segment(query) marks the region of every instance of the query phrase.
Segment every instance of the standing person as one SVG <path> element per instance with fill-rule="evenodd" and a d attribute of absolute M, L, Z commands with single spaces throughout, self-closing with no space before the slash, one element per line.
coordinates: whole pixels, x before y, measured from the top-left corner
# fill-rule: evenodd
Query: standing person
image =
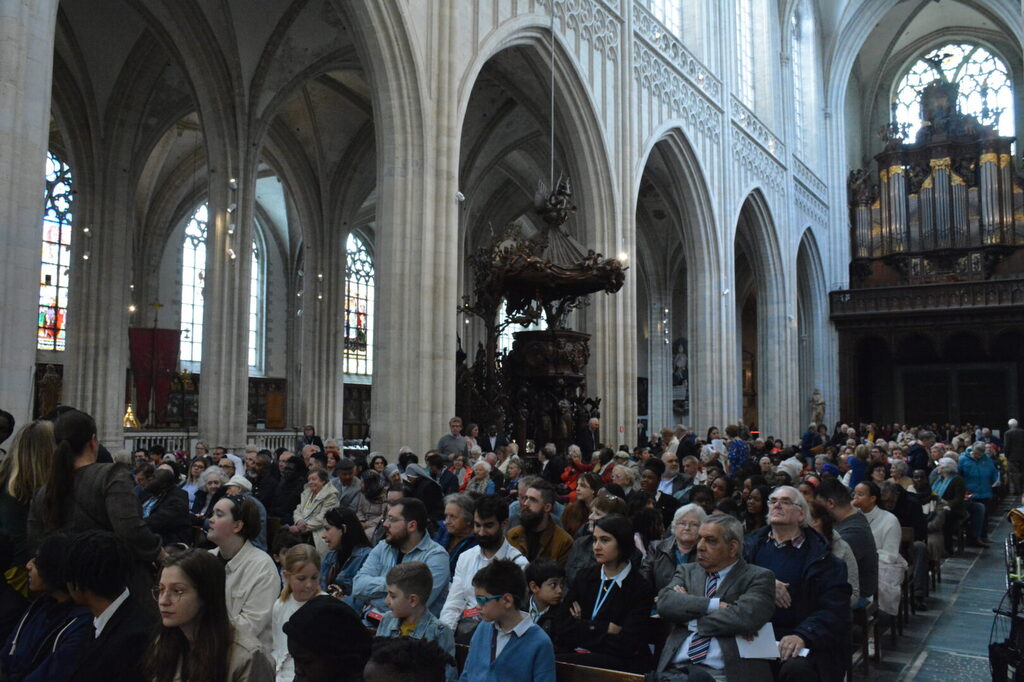
<path fill-rule="evenodd" d="M 8 584 L 23 595 L 27 595 L 28 575 L 24 567 L 29 558 L 27 539 L 27 528 L 30 505 L 34 495 L 49 479 L 54 457 L 55 446 L 52 421 L 36 420 L 24 426 L 18 431 L 7 455 L 0 463 L 0 530 L 10 534 L 12 551 L 11 566 L 5 573 Z"/>
<path fill-rule="evenodd" d="M 559 651 L 558 660 L 595 667 L 632 672 L 646 672 L 654 666 L 647 643 L 648 623 L 655 595 L 652 587 L 632 565 L 633 543 L 633 525 L 624 517 L 613 514 L 595 522 L 593 550 L 597 565 L 582 570 L 571 583 L 565 600 L 569 607 L 568 616 L 552 623 L 554 641 Z"/>
<path fill-rule="evenodd" d="M 499 434 L 496 424 L 490 424 L 487 429 L 487 435 L 478 441 L 482 451 L 493 452 L 497 452 L 498 448 L 509 445 L 508 439 L 503 434 Z"/>
<path fill-rule="evenodd" d="M 76 666 L 79 653 L 92 637 L 92 613 L 74 602 L 69 595 L 66 580 L 67 562 L 72 540 L 68 534 L 58 533 L 45 537 L 35 556 L 28 561 L 28 587 L 36 596 L 8 638 L 0 656 L 0 670 L 6 682 L 19 682 L 26 679 L 43 680 L 61 680 L 69 678 Z"/>
<path fill-rule="evenodd" d="M 1019 427 L 1016 419 L 1009 419 L 1008 424 L 1008 429 L 1003 435 L 1004 453 L 1008 462 L 1009 468 L 1008 474 L 1011 494 L 1020 495 L 1024 490 L 1024 441 L 1024 430 Z"/>
<path fill-rule="evenodd" d="M 338 598 L 351 597 L 354 579 L 371 551 L 371 547 L 364 532 L 357 516 L 349 509 L 335 508 L 326 513 L 324 519 L 324 528 L 320 536 L 329 550 L 321 563 L 320 582 L 321 589 Z M 347 603 L 356 607 L 350 598 Z"/>
<path fill-rule="evenodd" d="M 77 532 L 89 530 L 110 530 L 127 545 L 134 559 L 129 580 L 133 600 L 155 613 L 151 599 L 146 598 L 153 584 L 151 565 L 162 553 L 160 536 L 150 530 L 143 519 L 131 476 L 127 468 L 119 464 L 99 464 L 96 460 L 99 449 L 96 425 L 91 416 L 77 410 L 69 410 L 60 415 L 54 424 L 54 434 L 57 445 L 50 479 L 34 495 L 30 509 L 27 528 L 30 548 L 36 547 L 44 535 L 58 531 Z"/>
<path fill-rule="evenodd" d="M 308 473 L 308 483 L 300 498 L 300 502 L 293 512 L 293 519 L 294 523 L 288 530 L 298 535 L 307 537 L 311 535 L 318 550 L 326 553 L 326 546 L 320 536 L 324 523 L 324 514 L 329 510 L 339 506 L 337 489 L 330 484 L 328 474 L 322 469 L 314 469 Z"/>
<path fill-rule="evenodd" d="M 972 504 L 968 506 L 971 516 L 971 533 L 974 537 L 970 539 L 973 546 L 988 546 L 988 519 L 993 498 L 993 488 L 999 480 L 999 473 L 991 457 L 987 456 L 985 443 L 979 442 L 974 444 L 970 450 L 959 456 L 958 460 L 959 472 L 971 497 Z"/>
<path fill-rule="evenodd" d="M 575 444 L 579 446 L 582 452 L 588 454 L 584 459 L 589 462 L 590 458 L 590 454 L 602 448 L 603 446 L 599 435 L 600 421 L 597 417 L 592 417 L 588 421 L 585 427 L 579 433 Z"/>
<path fill-rule="evenodd" d="M 467 447 L 472 448 L 478 446 L 478 440 L 480 436 L 479 427 L 476 423 L 470 423 L 465 431 L 465 438 L 467 442 Z M 493 448 L 491 451 L 496 451 Z"/>
<path fill-rule="evenodd" d="M 498 559 L 481 568 L 472 579 L 482 622 L 473 635 L 461 677 L 461 682 L 500 682 L 506 680 L 530 680 L 534 682 L 555 682 L 555 657 L 550 637 L 521 609 L 526 590 L 525 576 L 519 566 L 511 560 Z"/>
<path fill-rule="evenodd" d="M 295 451 L 301 453 L 306 446 L 311 445 L 315 446 L 320 452 L 324 452 L 324 444 L 322 440 L 316 433 L 315 427 L 310 424 L 304 426 L 303 435 L 297 439 Z"/>
<path fill-rule="evenodd" d="M 211 553 L 225 563 L 227 604 L 228 614 L 235 627 L 256 638 L 265 652 L 272 651 L 271 614 L 274 600 L 279 592 L 280 584 L 277 568 L 269 555 L 253 546 L 251 541 L 259 534 L 259 515 L 254 501 L 230 494 L 216 503 L 206 538 L 216 546 Z"/>
<path fill-rule="evenodd" d="M 420 500 L 413 498 L 403 498 L 389 506 L 384 523 L 386 534 L 384 540 L 374 547 L 353 582 L 353 597 L 370 602 L 373 610 L 381 614 L 386 610 L 385 598 L 387 593 L 386 580 L 387 571 L 395 565 L 404 561 L 421 561 L 430 567 L 433 578 L 433 589 L 427 604 L 432 613 L 439 613 L 447 592 L 450 576 L 448 553 L 428 536 L 427 531 L 427 510 Z"/>
<path fill-rule="evenodd" d="M 508 528 L 508 504 L 495 495 L 481 497 L 474 507 L 473 528 L 477 546 L 468 549 L 458 557 L 449 591 L 440 614 L 440 621 L 455 632 L 456 642 L 467 645 L 480 621 L 479 609 L 476 604 L 473 579 L 478 571 L 495 559 L 510 559 L 524 569 L 528 564 L 526 558 L 506 541 L 505 534 Z"/>
<path fill-rule="evenodd" d="M 320 588 L 318 581 L 320 570 L 320 555 L 312 545 L 300 544 L 290 548 L 284 555 L 282 577 L 285 584 L 279 599 L 274 603 L 272 615 L 273 641 L 272 659 L 276 662 L 276 679 L 282 682 L 292 682 L 295 675 L 294 664 L 288 651 L 287 636 L 284 632 L 283 626 L 295 612 L 311 599 L 324 593 Z"/>
<path fill-rule="evenodd" d="M 209 553 L 194 548 L 169 556 L 165 561 L 158 584 L 153 591 L 160 610 L 161 626 L 146 652 L 144 671 L 146 679 L 155 682 L 173 682 L 184 679 L 194 682 L 272 682 L 275 673 L 272 663 L 260 649 L 259 642 L 247 632 L 232 626 L 225 602 L 225 566 Z"/>
<path fill-rule="evenodd" d="M 94 637 L 85 643 L 69 680 L 76 682 L 143 682 L 142 657 L 157 624 L 155 610 L 143 608 L 138 597 L 130 599 L 129 582 L 132 571 L 132 557 L 124 542 L 108 531 L 88 530 L 74 537 L 67 555 L 65 579 L 70 596 L 77 604 L 86 608 L 93 617 Z"/>
<path fill-rule="evenodd" d="M 457 454 L 462 454 L 467 460 L 469 453 L 469 445 L 466 438 L 462 436 L 463 421 L 457 416 L 451 418 L 449 422 L 449 432 L 440 438 L 437 445 L 437 451 L 442 455 L 448 457 Z"/>
<path fill-rule="evenodd" d="M 741 522 L 727 515 L 717 514 L 706 519 L 700 527 L 697 562 L 682 565 L 673 578 L 658 594 L 657 607 L 659 616 L 671 626 L 657 666 L 658 680 L 699 679 L 698 671 L 715 679 L 742 680 L 763 680 L 772 679 L 768 661 L 740 658 L 736 638 L 758 631 L 773 616 L 775 589 L 773 574 L 766 569 L 749 564 L 742 558 L 743 532 Z"/>

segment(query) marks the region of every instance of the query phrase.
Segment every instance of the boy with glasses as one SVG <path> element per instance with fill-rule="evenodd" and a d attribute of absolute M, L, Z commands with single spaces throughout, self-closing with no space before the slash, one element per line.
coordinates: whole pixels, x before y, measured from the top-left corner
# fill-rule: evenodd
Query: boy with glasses
<path fill-rule="evenodd" d="M 522 569 L 512 560 L 496 559 L 476 573 L 473 580 L 477 603 L 483 621 L 474 633 L 460 680 L 464 682 L 497 682 L 501 680 L 532 680 L 536 682 L 555 682 L 554 650 L 549 637 L 521 608 L 521 601 L 526 591 L 526 583 Z"/>

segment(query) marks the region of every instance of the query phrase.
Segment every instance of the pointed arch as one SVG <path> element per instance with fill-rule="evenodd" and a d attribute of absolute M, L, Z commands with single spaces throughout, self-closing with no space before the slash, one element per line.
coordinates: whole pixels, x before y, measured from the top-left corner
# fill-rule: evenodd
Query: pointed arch
<path fill-rule="evenodd" d="M 828 306 L 826 282 L 820 252 L 812 229 L 808 226 L 802 234 L 797 253 L 797 330 L 799 349 L 799 397 L 806 400 L 815 389 L 820 390 L 826 395 L 830 393 L 825 370 L 828 361 L 820 355 L 829 347 L 826 342 Z"/>

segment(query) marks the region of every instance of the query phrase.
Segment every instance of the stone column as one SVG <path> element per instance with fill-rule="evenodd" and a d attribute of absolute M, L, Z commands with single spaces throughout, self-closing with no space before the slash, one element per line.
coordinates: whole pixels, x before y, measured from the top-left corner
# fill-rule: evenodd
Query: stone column
<path fill-rule="evenodd" d="M 674 338 L 672 331 L 674 327 L 670 292 L 666 291 L 667 282 L 654 282 L 659 288 L 652 290 L 650 300 L 649 311 L 651 335 L 649 355 L 650 359 L 649 387 L 650 401 L 650 425 L 648 433 L 652 434 L 664 427 L 674 427 L 676 420 L 673 413 L 673 350 L 672 345 Z"/>
<path fill-rule="evenodd" d="M 343 327 L 345 281 L 345 240 L 340 234 L 318 248 L 318 254 L 307 249 L 302 323 L 304 327 L 303 365 L 301 393 L 305 410 L 303 419 L 314 425 L 323 438 L 341 438 L 343 433 L 343 358 L 344 350 Z"/>
<path fill-rule="evenodd" d="M 387 67 L 387 72 L 375 72 L 375 125 L 378 129 L 379 227 L 376 251 L 375 354 L 371 419 L 372 446 L 393 461 L 400 446 L 408 445 L 421 453 L 436 444 L 454 410 L 458 289 L 458 189 L 459 152 L 458 71 L 463 66 L 454 59 L 460 39 L 451 0 L 438 1 L 430 24 L 422 29 L 434 47 L 423 61 L 423 77 L 430 82 L 430 99 L 420 98 L 409 73 L 394 54 L 370 54 L 378 68 Z M 360 18 L 385 32 L 388 8 L 360 3 L 351 8 Z M 371 52 L 381 45 L 372 43 Z"/>
<path fill-rule="evenodd" d="M 0 408 L 11 412 L 19 426 L 25 424 L 31 416 L 36 345 L 35 338 L 39 290 L 42 201 L 49 127 L 54 41 L 58 0 L 0 0 L 0 286 L 4 292 L 0 315 Z"/>
<path fill-rule="evenodd" d="M 251 245 L 253 237 L 256 162 L 242 161 L 238 170 L 232 169 L 229 161 L 214 159 L 210 166 L 208 203 L 209 217 L 206 246 L 207 260 L 205 273 L 203 335 L 199 393 L 199 436 L 212 447 L 221 445 L 231 448 L 240 448 L 246 445 L 248 376 L 247 347 L 251 257 Z M 237 189 L 232 188 L 231 178 L 236 179 Z M 235 225 L 233 234 L 229 234 L 231 224 Z"/>
<path fill-rule="evenodd" d="M 125 379 L 128 362 L 128 309 L 131 279 L 132 193 L 124 173 L 99 170 L 100 175 L 79 194 L 79 203 L 76 207 L 76 219 L 90 228 L 88 243 L 91 258 L 83 260 L 84 241 L 73 242 L 73 259 L 70 306 L 73 326 L 68 342 L 64 372 L 64 402 L 91 414 L 96 419 L 100 440 L 112 449 L 123 447 L 122 419 L 125 407 Z"/>

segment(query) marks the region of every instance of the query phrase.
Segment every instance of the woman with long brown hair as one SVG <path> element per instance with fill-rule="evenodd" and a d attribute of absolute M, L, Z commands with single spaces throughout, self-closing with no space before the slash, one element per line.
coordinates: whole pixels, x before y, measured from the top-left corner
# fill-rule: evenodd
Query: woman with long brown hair
<path fill-rule="evenodd" d="M 144 678 L 158 682 L 271 682 L 274 678 L 274 667 L 260 648 L 260 644 L 251 634 L 232 625 L 227 613 L 224 564 L 214 555 L 198 549 L 192 549 L 169 556 L 164 562 L 158 585 L 152 590 L 161 615 L 161 627 L 151 643 L 145 657 Z"/>
<path fill-rule="evenodd" d="M 27 596 L 28 576 L 25 566 L 30 557 L 26 539 L 29 509 L 33 496 L 48 480 L 52 466 L 55 447 L 52 422 L 44 420 L 36 420 L 22 427 L 15 437 L 8 455 L 0 464 L 0 530 L 11 534 L 13 549 L 12 563 L 5 576 L 11 587 Z"/>

